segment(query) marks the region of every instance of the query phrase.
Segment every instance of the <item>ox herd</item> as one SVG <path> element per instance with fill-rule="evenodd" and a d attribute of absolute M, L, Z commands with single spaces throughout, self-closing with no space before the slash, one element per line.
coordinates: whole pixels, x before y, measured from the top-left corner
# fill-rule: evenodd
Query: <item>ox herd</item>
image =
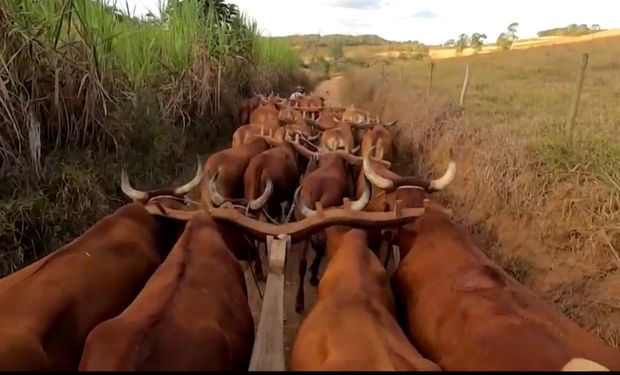
<path fill-rule="evenodd" d="M 247 262 L 258 284 L 267 278 L 262 259 L 270 257 L 266 236 L 286 233 L 302 252 L 295 309 L 299 314 L 306 310 L 303 285 L 308 267 L 310 284 L 318 288 L 317 300 L 308 310 L 296 334 L 289 359 L 289 370 L 405 370 L 409 371 L 508 370 L 620 370 L 620 352 L 591 335 L 503 271 L 479 250 L 470 236 L 431 195 L 453 183 L 457 171 L 451 152 L 445 175 L 432 180 L 400 175 L 390 169 L 395 156 L 391 124 L 356 107 L 330 107 L 323 98 L 297 92 L 289 97 L 256 95 L 239 105 L 240 126 L 235 130 L 230 147 L 212 154 L 198 166 L 195 177 L 183 186 L 142 191 L 132 187 L 124 170 L 121 174 L 121 189 L 132 201 L 99 221 L 66 246 L 0 280 L 0 370 L 137 370 L 248 370 L 257 333 L 248 298 L 248 288 L 241 262 Z M 315 256 L 309 268 L 305 257 L 311 247 Z M 391 261 L 394 272 L 386 272 Z M 320 276 L 321 261 L 326 265 Z"/>

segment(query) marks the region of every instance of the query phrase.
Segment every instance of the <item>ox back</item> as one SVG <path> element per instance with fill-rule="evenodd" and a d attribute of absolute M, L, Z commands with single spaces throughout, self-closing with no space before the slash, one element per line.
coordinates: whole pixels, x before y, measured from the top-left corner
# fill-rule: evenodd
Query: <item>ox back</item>
<path fill-rule="evenodd" d="M 613 370 L 620 370 L 620 353 L 588 333 L 511 277 L 486 257 L 475 245 L 471 236 L 463 227 L 452 222 L 450 217 L 433 204 L 427 207 L 427 212 L 414 223 L 400 228 L 399 239 L 402 261 L 394 276 L 393 285 L 404 311 L 408 333 L 422 353 L 448 371 L 558 371 L 572 359 L 578 357 L 595 361 Z"/>
<path fill-rule="evenodd" d="M 290 144 L 285 143 L 254 156 L 248 165 L 244 175 L 245 197 L 248 200 L 256 199 L 263 194 L 266 184 L 267 178 L 273 182 L 273 192 L 272 197 L 269 201 L 271 206 L 271 212 L 275 208 L 279 208 L 278 204 L 283 201 L 291 200 L 300 176 L 300 166 L 301 158 Z"/>
<path fill-rule="evenodd" d="M 97 326 L 88 337 L 80 365 L 80 370 L 115 371 L 121 370 L 154 371 L 189 371 L 193 370 L 214 371 L 244 371 L 248 368 L 254 337 L 254 328 L 247 298 L 247 292 L 242 268 L 224 240 L 220 227 L 207 214 L 199 213 L 188 222 L 186 229 L 166 260 L 151 278 L 132 304 L 120 315 Z"/>
<path fill-rule="evenodd" d="M 95 325 L 120 313 L 134 298 L 160 263 L 165 251 L 172 246 L 174 239 L 164 234 L 173 232 L 171 228 L 153 217 L 143 208 L 136 204 L 128 204 L 95 224 L 86 232 L 64 247 L 0 281 L 0 370 L 65 370 L 76 370 L 84 342 L 89 332 Z"/>
<path fill-rule="evenodd" d="M 269 145 L 262 139 L 257 138 L 245 143 L 234 147 L 230 147 L 210 155 L 205 164 L 204 171 L 205 177 L 201 181 L 199 190 L 202 198 L 202 194 L 207 195 L 209 178 L 214 174 L 216 170 L 219 171 L 217 180 L 218 190 L 223 196 L 230 198 L 235 198 L 243 196 L 243 176 L 246 168 L 253 157 L 262 152 L 269 149 Z"/>
<path fill-rule="evenodd" d="M 307 371 L 326 370 L 339 371 L 440 370 L 435 364 L 423 358 L 420 354 L 410 343 L 396 321 L 394 302 L 385 270 L 374 254 L 367 248 L 365 231 L 337 226 L 326 228 L 328 264 L 320 281 L 317 300 L 306 318 L 302 323 L 292 349 L 291 370 L 296 371 Z"/>

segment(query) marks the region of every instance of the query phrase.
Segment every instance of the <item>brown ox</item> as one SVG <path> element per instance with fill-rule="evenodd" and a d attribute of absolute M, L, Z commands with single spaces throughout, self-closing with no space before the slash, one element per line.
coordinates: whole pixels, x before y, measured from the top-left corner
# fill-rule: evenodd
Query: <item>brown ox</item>
<path fill-rule="evenodd" d="M 299 134 L 306 139 L 311 138 L 316 139 L 310 135 L 312 131 L 309 125 L 307 125 L 300 113 L 288 106 L 280 111 L 279 119 L 283 126 L 281 126 L 270 135 L 279 142 L 283 142 L 285 140 L 294 140 L 294 135 Z"/>
<path fill-rule="evenodd" d="M 98 325 L 88 336 L 79 367 L 80 371 L 246 371 L 249 363 L 254 337 L 254 326 L 247 299 L 247 292 L 242 268 L 231 250 L 238 245 L 238 234 L 216 223 L 208 214 L 200 213 L 191 218 L 183 233 L 166 259 L 128 308 L 119 315 Z"/>
<path fill-rule="evenodd" d="M 369 153 L 373 158 L 381 160 L 393 161 L 394 155 L 393 135 L 388 128 L 396 124 L 397 120 L 389 123 L 376 122 L 372 124 L 372 127 L 361 137 L 360 146 L 360 156 L 364 157 Z"/>
<path fill-rule="evenodd" d="M 387 275 L 379 260 L 368 248 L 365 231 L 341 226 L 334 226 L 326 229 L 328 263 L 324 274 L 320 281 L 317 301 L 301 325 L 292 349 L 291 371 L 313 371 L 320 370 L 343 371 L 385 371 L 389 370 L 416 371 L 440 371 L 439 367 L 423 357 L 410 343 L 396 321 L 395 314 L 394 298 L 390 290 Z"/>
<path fill-rule="evenodd" d="M 320 204 L 324 208 L 342 206 L 344 198 L 352 196 L 353 186 L 349 173 L 348 163 L 358 164 L 361 160 L 346 153 L 339 153 L 331 152 L 307 156 L 318 158 L 318 167 L 302 178 L 300 185 L 295 194 L 296 209 L 295 214 L 297 220 L 302 220 L 307 217 L 315 215 L 316 203 Z M 316 254 L 311 266 L 310 283 L 316 287 L 319 283 L 318 278 L 319 266 L 324 253 L 324 237 L 322 233 L 311 236 L 312 245 Z M 308 241 L 303 241 L 299 269 L 299 282 L 295 308 L 298 313 L 304 310 L 304 283 L 307 266 L 306 254 L 309 245 Z M 367 182 L 365 192 L 358 200 L 351 202 L 351 210 L 356 211 L 362 211 L 370 199 L 370 184 Z"/>
<path fill-rule="evenodd" d="M 292 100 L 291 101 L 291 106 L 299 108 L 302 112 L 303 116 L 306 117 L 306 114 L 309 114 L 311 119 L 316 119 L 324 108 L 325 100 L 322 96 L 309 95 L 305 95 Z"/>
<path fill-rule="evenodd" d="M 250 115 L 250 119 L 249 123 L 261 125 L 262 124 L 269 125 L 278 124 L 279 107 L 281 104 L 278 99 L 274 98 L 272 94 L 267 98 L 259 94 L 259 96 L 261 103 L 252 111 Z"/>
<path fill-rule="evenodd" d="M 277 213 L 285 213 L 285 202 L 292 201 L 294 191 L 299 181 L 303 158 L 295 149 L 299 146 L 292 142 L 279 142 L 264 136 L 263 139 L 275 146 L 254 156 L 249 163 L 244 173 L 244 199 L 233 199 L 222 195 L 215 186 L 210 186 L 209 196 L 214 200 L 227 201 L 246 206 L 249 212 L 259 211 L 266 212 L 272 217 Z M 266 280 L 262 270 L 261 262 L 254 262 L 256 277 L 260 280 Z M 263 219 L 263 214 L 258 214 L 261 219 Z"/>
<path fill-rule="evenodd" d="M 217 206 L 225 202 L 218 195 L 212 196 L 207 192 L 214 190 L 213 186 L 218 185 L 216 190 L 226 197 L 235 198 L 243 196 L 243 175 L 250 161 L 253 157 L 266 150 L 271 146 L 260 138 L 253 138 L 246 143 L 219 151 L 210 155 L 204 166 L 203 173 L 205 177 L 201 180 L 200 189 L 201 199 L 210 199 L 210 202 Z"/>
<path fill-rule="evenodd" d="M 620 353 L 584 330 L 514 279 L 486 257 L 475 245 L 471 235 L 461 225 L 455 224 L 439 206 L 429 202 L 425 214 L 414 223 L 401 228 L 398 237 L 403 259 L 394 276 L 393 286 L 405 311 L 408 335 L 425 355 L 448 371 L 552 371 L 577 369 L 582 357 L 597 362 L 612 370 L 620 370 Z"/>
<path fill-rule="evenodd" d="M 448 167 L 444 175 L 437 179 L 427 180 L 415 177 L 402 177 L 391 171 L 388 167 L 377 160 L 371 159 L 372 151 L 365 155 L 362 170 L 358 177 L 356 185 L 356 196 L 360 196 L 364 191 L 366 179 L 372 183 L 371 199 L 365 210 L 372 212 L 380 212 L 394 209 L 396 200 L 401 200 L 404 206 L 414 207 L 420 190 L 431 193 L 443 190 L 453 182 L 456 176 L 456 164 L 452 150 L 450 150 Z M 386 254 L 384 265 L 386 268 L 393 253 L 394 235 L 395 229 L 386 230 L 369 230 L 368 235 L 370 240 L 371 248 L 378 249 L 383 243 L 386 247 Z"/>
<path fill-rule="evenodd" d="M 160 217 L 154 217 L 138 204 L 134 203 L 124 206 L 96 223 L 82 235 L 60 249 L 0 281 L 0 371 L 73 371 L 77 369 L 85 339 L 92 328 L 99 323 L 120 313 L 128 306 L 156 269 L 176 240 L 182 228 L 176 221 Z"/>

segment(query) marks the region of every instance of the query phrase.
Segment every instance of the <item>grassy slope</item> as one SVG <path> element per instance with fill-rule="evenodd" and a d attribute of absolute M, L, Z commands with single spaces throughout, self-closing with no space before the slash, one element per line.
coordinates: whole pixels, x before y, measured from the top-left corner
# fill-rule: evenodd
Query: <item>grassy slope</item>
<path fill-rule="evenodd" d="M 608 38 L 590 42 L 436 61 L 432 95 L 427 102 L 425 95 L 428 79 L 428 62 L 394 64 L 385 70 L 383 82 L 380 69 L 360 69 L 349 72 L 342 88 L 343 100 L 382 114 L 387 120 L 400 119 L 398 142 L 401 157 L 400 170 L 428 175 L 442 173 L 445 167 L 448 148 L 454 147 L 459 168 L 457 180 L 440 198 L 454 208 L 458 219 L 468 224 L 487 253 L 522 282 L 538 291 L 574 320 L 615 346 L 620 346 L 620 296 L 617 292 L 620 264 L 620 111 L 618 104 L 620 88 L 620 39 Z M 577 127 L 577 146 L 573 151 L 564 146 L 561 130 L 572 96 L 582 52 L 590 52 L 590 62 L 585 81 Z M 457 103 L 466 63 L 471 65 L 471 81 L 463 113 L 459 114 Z"/>
<path fill-rule="evenodd" d="M 252 93 L 279 90 L 284 94 L 305 79 L 299 72 L 300 61 L 295 52 L 281 42 L 260 38 L 255 24 L 243 18 L 227 27 L 215 22 L 212 13 L 202 19 L 192 1 L 188 0 L 165 21 L 145 22 L 119 17 L 97 3 L 89 0 L 0 0 L 0 182 L 0 277 L 15 270 L 66 243 L 102 217 L 126 202 L 119 190 L 120 166 L 127 169 L 133 184 L 141 189 L 184 181 L 195 171 L 196 155 L 204 155 L 226 139 L 237 124 L 237 100 Z"/>

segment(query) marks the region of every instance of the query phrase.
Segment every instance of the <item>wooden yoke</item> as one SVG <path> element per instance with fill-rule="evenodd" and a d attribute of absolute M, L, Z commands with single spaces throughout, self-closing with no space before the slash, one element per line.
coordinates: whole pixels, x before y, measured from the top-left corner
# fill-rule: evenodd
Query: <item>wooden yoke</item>
<path fill-rule="evenodd" d="M 267 240 L 269 260 L 269 268 L 259 322 L 249 367 L 249 371 L 286 371 L 284 344 L 284 284 L 286 257 L 287 248 L 291 245 L 290 236 L 286 235 L 278 235 L 277 237 L 267 236 Z"/>

